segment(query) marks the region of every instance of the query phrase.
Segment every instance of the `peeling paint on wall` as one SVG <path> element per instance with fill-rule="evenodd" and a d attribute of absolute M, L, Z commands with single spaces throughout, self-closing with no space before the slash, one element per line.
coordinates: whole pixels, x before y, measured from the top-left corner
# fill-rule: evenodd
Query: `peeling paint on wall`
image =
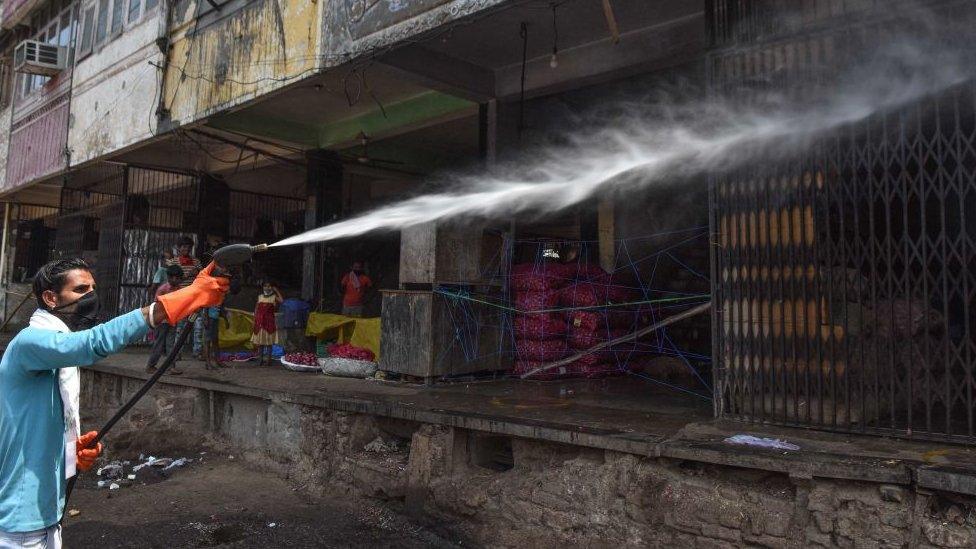
<path fill-rule="evenodd" d="M 161 64 L 162 58 L 155 44 L 160 23 L 158 10 L 154 15 L 127 29 L 124 34 L 108 43 L 93 55 L 79 61 L 74 71 L 68 139 L 72 165 L 77 165 L 113 152 L 152 137 L 156 129 L 156 100 L 159 88 L 159 70 L 155 65 Z"/>
<path fill-rule="evenodd" d="M 174 30 L 171 34 L 172 49 L 164 86 L 165 102 L 174 124 L 187 124 L 272 91 L 313 73 L 320 67 L 317 41 L 321 1 L 297 0 L 259 0 L 248 3 L 235 12 L 221 16 L 214 21 L 206 21 L 208 14 L 197 20 L 196 14 L 209 5 L 203 0 L 177 5 L 174 11 Z"/>
<path fill-rule="evenodd" d="M 0 189 L 5 189 L 6 170 L 8 159 L 8 149 L 12 116 L 12 109 L 9 105 L 0 111 Z"/>
<path fill-rule="evenodd" d="M 513 0 L 333 0 L 323 19 L 324 55 L 334 67 L 350 57 L 356 57 L 397 44 L 422 33 L 486 10 L 499 7 Z"/>

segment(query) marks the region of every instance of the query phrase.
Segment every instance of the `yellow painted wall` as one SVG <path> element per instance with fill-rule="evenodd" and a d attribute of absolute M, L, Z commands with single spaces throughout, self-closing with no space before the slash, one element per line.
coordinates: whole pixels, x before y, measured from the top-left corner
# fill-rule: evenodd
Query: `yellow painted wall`
<path fill-rule="evenodd" d="M 165 103 L 175 124 L 187 124 L 272 91 L 312 74 L 319 66 L 318 48 L 321 8 L 325 0 L 253 0 L 230 14 L 214 13 L 205 0 L 185 0 L 175 3 L 172 14 L 171 51 L 165 77 Z"/>

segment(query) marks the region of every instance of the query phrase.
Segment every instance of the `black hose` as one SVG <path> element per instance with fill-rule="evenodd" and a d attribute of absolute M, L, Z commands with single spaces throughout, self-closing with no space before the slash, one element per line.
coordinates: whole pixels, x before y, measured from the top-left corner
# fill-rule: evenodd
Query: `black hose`
<path fill-rule="evenodd" d="M 174 363 L 193 330 L 193 317 L 191 317 L 180 330 L 173 346 L 162 364 L 156 371 L 136 393 L 109 419 L 97 433 L 96 437 L 86 446 L 75 450 L 94 447 L 131 408 L 146 394 Z M 68 480 L 65 497 L 65 511 L 77 479 L 81 472 L 80 470 Z"/>

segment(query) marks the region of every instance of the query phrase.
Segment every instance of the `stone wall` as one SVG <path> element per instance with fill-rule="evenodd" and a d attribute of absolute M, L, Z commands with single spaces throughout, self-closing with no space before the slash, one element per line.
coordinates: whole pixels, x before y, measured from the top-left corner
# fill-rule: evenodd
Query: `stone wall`
<path fill-rule="evenodd" d="M 976 545 L 976 499 L 952 494 L 921 492 L 912 487 L 816 478 L 792 478 L 787 474 L 622 453 L 319 408 L 240 395 L 162 385 L 153 390 L 108 439 L 109 451 L 140 444 L 193 443 L 194 437 L 206 437 L 261 467 L 271 467 L 305 490 L 381 498 L 469 536 L 479 543 L 495 547 L 555 546 L 780 547 L 970 547 Z M 142 384 L 139 380 L 86 370 L 83 381 L 85 426 L 99 424 Z"/>

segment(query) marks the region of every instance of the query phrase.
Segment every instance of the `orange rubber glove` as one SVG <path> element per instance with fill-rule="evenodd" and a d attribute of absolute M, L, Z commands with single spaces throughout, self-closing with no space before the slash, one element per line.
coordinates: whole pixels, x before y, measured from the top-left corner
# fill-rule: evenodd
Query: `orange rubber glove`
<path fill-rule="evenodd" d="M 93 466 L 96 460 L 100 455 L 103 449 L 102 443 L 98 443 L 94 448 L 86 448 L 97 436 L 97 431 L 91 431 L 81 436 L 77 441 L 76 446 L 77 469 L 84 472 L 90 470 Z"/>
<path fill-rule="evenodd" d="M 189 316 L 200 308 L 218 305 L 223 301 L 224 296 L 229 288 L 229 278 L 210 276 L 216 264 L 212 262 L 199 273 L 191 284 L 185 288 L 159 296 L 157 300 L 164 310 L 170 325 L 175 326 L 177 322 Z"/>

